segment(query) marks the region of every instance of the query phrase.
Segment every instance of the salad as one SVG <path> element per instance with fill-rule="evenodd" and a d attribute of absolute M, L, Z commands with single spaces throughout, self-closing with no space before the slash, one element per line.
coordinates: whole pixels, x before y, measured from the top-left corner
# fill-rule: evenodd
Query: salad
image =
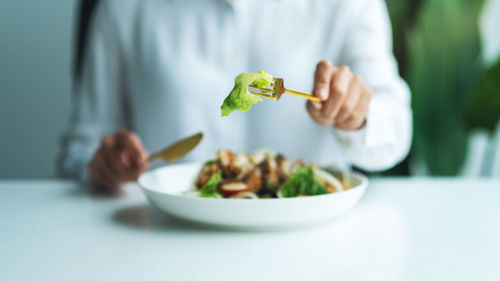
<path fill-rule="evenodd" d="M 248 198 L 252 199 L 263 198 L 280 198 L 310 196 L 339 192 L 350 188 L 346 181 L 342 181 L 311 164 L 298 160 L 287 159 L 281 154 L 275 155 L 267 150 L 248 155 L 244 153 L 234 153 L 225 149 L 220 149 L 215 158 L 204 163 L 194 183 L 193 189 L 189 191 L 187 195 L 214 198 Z"/>

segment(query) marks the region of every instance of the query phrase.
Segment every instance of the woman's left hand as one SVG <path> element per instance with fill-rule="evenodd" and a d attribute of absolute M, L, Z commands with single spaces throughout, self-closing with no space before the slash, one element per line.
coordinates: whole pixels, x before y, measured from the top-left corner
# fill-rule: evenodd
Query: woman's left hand
<path fill-rule="evenodd" d="M 347 66 L 335 67 L 328 61 L 323 61 L 318 63 L 315 74 L 314 90 L 313 94 L 321 99 L 321 104 L 307 101 L 307 110 L 313 120 L 317 123 L 323 125 L 331 125 L 346 130 L 357 130 L 364 126 L 372 94 L 371 90 L 365 85 L 360 76 L 352 73 Z"/>

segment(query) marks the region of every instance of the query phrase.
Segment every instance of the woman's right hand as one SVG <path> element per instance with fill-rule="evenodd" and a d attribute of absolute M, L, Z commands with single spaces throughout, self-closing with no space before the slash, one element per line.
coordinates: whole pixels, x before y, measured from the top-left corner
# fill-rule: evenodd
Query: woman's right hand
<path fill-rule="evenodd" d="M 88 166 L 88 170 L 91 178 L 94 182 L 110 190 L 115 190 L 124 184 L 131 181 L 136 181 L 141 174 L 148 168 L 148 162 L 147 160 L 148 154 L 142 145 L 142 143 L 137 135 L 127 130 L 121 130 L 111 135 L 107 136 L 102 139 L 101 144 Z"/>

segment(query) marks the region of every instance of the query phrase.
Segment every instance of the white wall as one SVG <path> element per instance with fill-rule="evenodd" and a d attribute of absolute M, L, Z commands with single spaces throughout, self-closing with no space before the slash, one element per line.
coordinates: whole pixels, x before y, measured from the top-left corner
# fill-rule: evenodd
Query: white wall
<path fill-rule="evenodd" d="M 0 4 L 0 178 L 50 177 L 55 175 L 55 161 L 58 149 L 58 137 L 67 123 L 70 99 L 70 54 L 75 0 L 53 0 L 49 1 L 27 0 L 2 0 Z"/>

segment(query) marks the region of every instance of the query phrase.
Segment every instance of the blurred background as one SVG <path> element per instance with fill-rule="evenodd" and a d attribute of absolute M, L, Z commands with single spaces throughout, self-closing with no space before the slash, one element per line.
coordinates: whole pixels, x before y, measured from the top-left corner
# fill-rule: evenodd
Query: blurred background
<path fill-rule="evenodd" d="M 476 177 L 500 177 L 500 0 L 387 0 L 393 28 L 394 40 L 394 51 L 399 62 L 400 72 L 412 90 L 414 117 L 414 139 L 411 153 L 404 162 L 383 174 L 394 175 L 422 175 Z M 71 92 L 71 58 L 75 11 L 79 4 L 79 0 L 56 0 L 50 1 L 18 0 L 0 2 L 0 178 L 35 178 L 54 177 L 60 134 L 68 123 Z"/>
<path fill-rule="evenodd" d="M 58 138 L 68 122 L 70 102 L 70 69 L 73 21 L 74 9 L 78 0 L 55 0 L 49 1 L 17 0 L 15 1 L 0 1 L 0 160 L 0 178 L 51 177 L 55 176 L 55 161 L 58 150 Z"/>

